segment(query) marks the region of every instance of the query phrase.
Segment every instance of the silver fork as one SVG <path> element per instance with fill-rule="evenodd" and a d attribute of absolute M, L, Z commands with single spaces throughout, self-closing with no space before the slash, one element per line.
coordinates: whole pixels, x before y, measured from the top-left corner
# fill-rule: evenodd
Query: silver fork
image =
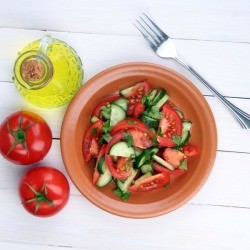
<path fill-rule="evenodd" d="M 146 41 L 156 54 L 160 57 L 169 59 L 173 59 L 182 65 L 186 69 L 188 70 L 196 77 L 216 96 L 231 112 L 243 129 L 250 129 L 250 115 L 240 109 L 226 99 L 213 87 L 196 71 L 189 65 L 182 60 L 177 54 L 174 42 L 170 39 L 168 35 L 161 30 L 146 14 L 143 14 L 143 17 L 140 17 L 140 21 L 136 20 L 137 24 L 134 24 Z"/>

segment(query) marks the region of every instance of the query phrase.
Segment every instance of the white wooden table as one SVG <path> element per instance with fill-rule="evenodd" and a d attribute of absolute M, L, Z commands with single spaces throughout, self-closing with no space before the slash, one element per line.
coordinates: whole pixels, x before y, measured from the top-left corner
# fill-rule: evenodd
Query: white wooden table
<path fill-rule="evenodd" d="M 43 116 L 51 126 L 54 138 L 52 148 L 44 160 L 37 165 L 46 164 L 58 168 L 68 177 L 62 162 L 60 150 L 60 127 L 66 107 L 49 110 L 41 109 L 30 105 L 19 96 L 12 80 L 12 69 L 18 51 L 29 42 L 42 37 L 47 32 L 73 46 L 82 58 L 86 81 L 100 71 L 114 65 L 126 62 L 143 61 L 161 64 L 173 69 L 190 79 L 201 91 L 210 105 L 216 120 L 218 132 L 218 151 L 213 170 L 208 180 L 199 193 L 184 206 L 171 213 L 156 218 L 136 220 L 114 216 L 96 207 L 78 192 L 70 180 L 71 192 L 69 204 L 58 215 L 45 219 L 37 218 L 27 213 L 21 206 L 17 191 L 18 181 L 27 168 L 14 165 L 0 157 L 0 249 L 52 249 L 210 249 L 250 249 L 250 131 L 242 130 L 222 104 L 190 74 L 175 62 L 158 58 L 149 48 L 132 24 L 143 11 L 150 16 L 174 38 L 180 54 L 199 72 L 231 101 L 250 114 L 250 68 L 249 64 L 250 48 L 250 0 L 209 0 L 205 1 L 133 0 L 76 0 L 10 1 L 0 0 L 0 121 L 13 112 L 22 109 L 34 111 Z"/>

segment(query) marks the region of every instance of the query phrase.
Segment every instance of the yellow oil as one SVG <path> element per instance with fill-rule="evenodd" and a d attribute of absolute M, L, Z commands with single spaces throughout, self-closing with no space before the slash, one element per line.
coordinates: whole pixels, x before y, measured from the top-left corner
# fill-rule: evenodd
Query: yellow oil
<path fill-rule="evenodd" d="M 46 108 L 51 108 L 61 106 L 69 102 L 73 97 L 82 84 L 83 76 L 82 64 L 80 59 L 72 47 L 71 47 L 62 41 L 55 39 L 54 38 L 51 48 L 47 53 L 47 57 L 51 60 L 53 67 L 53 72 L 52 77 L 47 85 L 41 88 L 37 89 L 28 89 L 24 87 L 20 84 L 20 80 L 15 79 L 15 83 L 18 90 L 23 97 L 29 102 L 35 105 Z M 24 52 L 38 50 L 39 48 L 40 40 L 37 40 L 28 45 L 21 50 L 19 54 L 23 54 Z M 18 69 L 18 64 L 15 68 L 15 75 L 20 74 L 20 72 L 16 72 Z"/>

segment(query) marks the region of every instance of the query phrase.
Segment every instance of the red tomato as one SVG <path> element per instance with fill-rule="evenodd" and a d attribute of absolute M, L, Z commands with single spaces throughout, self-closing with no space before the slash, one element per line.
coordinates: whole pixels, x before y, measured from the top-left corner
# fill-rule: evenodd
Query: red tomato
<path fill-rule="evenodd" d="M 98 156 L 99 150 L 99 139 L 101 135 L 102 131 L 103 123 L 101 120 L 98 120 L 90 125 L 88 129 L 86 130 L 82 143 L 82 148 L 84 157 L 86 162 L 90 162 L 93 157 L 95 158 Z"/>
<path fill-rule="evenodd" d="M 144 192 L 151 191 L 160 188 L 164 186 L 168 183 L 170 182 L 170 178 L 168 174 L 169 173 L 163 172 L 165 173 L 160 173 L 149 177 L 141 181 L 140 181 L 134 185 L 129 187 L 128 190 L 132 192 L 138 192 L 136 191 Z"/>
<path fill-rule="evenodd" d="M 135 118 L 127 118 L 119 122 L 111 129 L 110 133 L 112 136 L 116 134 L 117 132 L 121 131 L 125 131 L 129 129 L 136 129 L 146 133 L 152 138 L 155 137 L 155 134 L 149 130 L 147 126 L 140 120 Z"/>
<path fill-rule="evenodd" d="M 107 145 L 103 145 L 101 148 L 99 153 L 98 156 L 94 170 L 93 179 L 93 183 L 95 186 L 98 181 L 100 177 L 100 173 L 98 171 L 97 167 L 98 163 L 101 158 L 101 157 L 105 155 L 105 150 Z"/>
<path fill-rule="evenodd" d="M 51 146 L 52 142 L 52 134 L 49 126 L 45 120 L 37 114 L 26 111 L 19 111 L 12 114 L 1 124 L 0 129 L 0 151 L 3 156 L 8 160 L 14 163 L 24 165 L 32 164 L 37 162 L 41 160 L 45 157 L 49 150 Z"/>
<path fill-rule="evenodd" d="M 144 113 L 145 108 L 141 101 L 141 99 L 131 98 L 130 97 L 129 101 L 127 113 L 127 116 L 131 116 L 137 118 L 142 115 L 143 111 Z"/>
<path fill-rule="evenodd" d="M 129 158 L 123 157 L 119 157 L 116 164 L 116 168 L 117 172 L 128 171 L 132 166 L 133 168 L 133 164 L 131 159 Z"/>
<path fill-rule="evenodd" d="M 91 116 L 95 116 L 100 118 L 101 116 L 101 107 L 102 107 L 120 98 L 121 96 L 118 94 L 111 96 L 106 98 L 97 105 L 94 109 L 91 115 Z"/>
<path fill-rule="evenodd" d="M 120 170 L 122 169 L 117 170 L 117 167 L 113 161 L 113 157 L 112 156 L 108 154 L 110 149 L 112 146 L 114 144 L 124 139 L 124 135 L 123 131 L 120 131 L 112 137 L 107 146 L 105 152 L 105 161 L 108 168 L 112 176 L 120 180 L 124 180 L 131 176 L 132 172 L 132 168 L 128 169 Z"/>
<path fill-rule="evenodd" d="M 135 105 L 132 115 L 133 117 L 137 118 L 141 116 L 145 110 L 145 106 L 140 102 L 139 102 Z"/>
<path fill-rule="evenodd" d="M 32 169 L 25 173 L 21 179 L 19 185 L 19 195 L 22 203 L 25 209 L 30 213 L 36 216 L 45 217 L 54 215 L 60 211 L 67 203 L 69 198 L 69 194 L 70 188 L 67 180 L 65 176 L 58 170 L 50 167 L 45 166 L 41 166 Z"/>
<path fill-rule="evenodd" d="M 127 116 L 132 116 L 135 108 L 136 103 L 137 103 L 136 99 L 132 98 L 130 98 L 129 101 L 127 112 Z M 137 100 L 140 101 L 140 99 Z"/>
<path fill-rule="evenodd" d="M 151 88 L 148 80 L 144 80 L 144 81 L 138 83 L 134 85 L 131 89 L 125 96 L 126 98 L 130 98 L 141 99 L 143 98 L 145 94 L 149 92 Z"/>
<path fill-rule="evenodd" d="M 156 171 L 158 173 L 162 173 L 166 172 L 170 177 L 173 177 L 185 174 L 187 171 L 188 170 L 182 169 L 177 169 L 173 170 L 173 171 L 167 168 L 162 166 L 159 164 L 155 162 L 153 162 L 153 167 L 154 171 Z"/>
<path fill-rule="evenodd" d="M 166 148 L 163 153 L 163 157 L 165 161 L 169 162 L 170 164 L 176 168 L 178 168 L 179 167 L 181 163 L 186 157 L 183 153 L 177 150 L 170 148 Z"/>
<path fill-rule="evenodd" d="M 143 149 L 145 149 L 153 146 L 153 145 L 152 141 L 148 134 L 137 129 L 128 129 L 127 131 L 132 137 L 133 141 L 133 145 L 136 147 Z"/>
<path fill-rule="evenodd" d="M 176 135 L 181 136 L 182 130 L 182 121 L 180 117 L 173 108 L 165 104 L 162 109 L 163 117 L 160 121 L 159 126 L 161 129 L 161 134 L 164 136 L 159 136 L 158 135 L 157 140 L 161 145 L 161 146 L 170 147 L 172 147 L 176 145 L 172 140 L 172 136 Z"/>
<path fill-rule="evenodd" d="M 198 155 L 198 147 L 190 145 L 186 145 L 182 147 L 183 153 L 188 157 L 190 157 Z"/>

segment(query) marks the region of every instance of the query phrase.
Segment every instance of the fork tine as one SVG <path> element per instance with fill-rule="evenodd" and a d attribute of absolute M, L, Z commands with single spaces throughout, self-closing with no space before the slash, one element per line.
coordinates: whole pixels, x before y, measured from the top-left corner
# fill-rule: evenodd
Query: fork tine
<path fill-rule="evenodd" d="M 144 13 L 143 14 L 155 28 L 164 39 L 165 39 L 169 38 L 167 34 L 162 31 L 150 18 Z"/>
<path fill-rule="evenodd" d="M 145 29 L 139 22 L 138 19 L 137 21 L 139 24 L 144 30 L 144 31 L 135 24 L 134 25 L 138 30 L 140 33 L 144 38 L 152 49 L 155 51 L 157 50 L 157 46 L 155 46 L 155 43 L 154 45 L 150 39 L 149 39 L 145 33 L 145 31 L 148 33 Z"/>
<path fill-rule="evenodd" d="M 140 17 L 143 22 L 151 31 L 158 39 L 160 42 L 164 41 L 164 39 L 156 33 L 148 23 L 141 17 Z"/>

